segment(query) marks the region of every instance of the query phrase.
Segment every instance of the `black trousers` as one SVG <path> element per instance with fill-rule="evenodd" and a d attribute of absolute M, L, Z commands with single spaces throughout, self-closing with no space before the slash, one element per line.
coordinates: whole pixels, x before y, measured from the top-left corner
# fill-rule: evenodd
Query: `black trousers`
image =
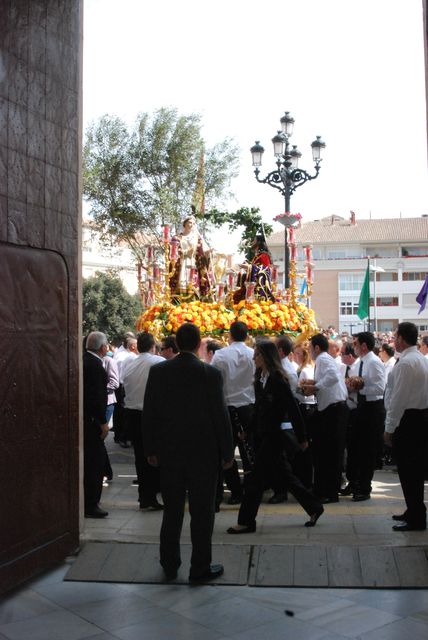
<path fill-rule="evenodd" d="M 93 510 L 98 504 L 101 498 L 104 471 L 107 459 L 107 454 L 104 442 L 100 437 L 101 433 L 99 427 L 93 420 L 85 418 L 84 423 L 84 502 L 85 512 Z"/>
<path fill-rule="evenodd" d="M 317 411 L 314 417 L 312 447 L 314 466 L 314 493 L 318 496 L 336 499 L 340 489 L 346 433 L 348 409 L 345 402 L 339 402 L 328 406 L 324 411 Z"/>
<path fill-rule="evenodd" d="M 217 480 L 217 468 L 211 469 L 192 469 L 186 464 L 178 466 L 160 466 L 161 490 L 164 506 L 163 517 L 160 535 L 160 564 L 169 571 L 177 568 L 181 565 L 180 539 L 184 515 L 186 492 L 188 492 L 192 549 L 190 575 L 195 578 L 208 572 L 211 562 L 211 543 L 215 514 L 215 500 Z"/>
<path fill-rule="evenodd" d="M 244 472 L 249 471 L 249 463 L 247 455 L 242 443 L 242 440 L 238 437 L 239 429 L 234 419 L 233 412 L 236 411 L 238 416 L 239 422 L 243 429 L 247 434 L 248 441 L 252 444 L 251 426 L 254 412 L 254 404 L 238 407 L 228 407 L 231 420 L 235 447 L 237 446 L 239 450 Z M 233 497 L 242 497 L 242 488 L 237 463 L 235 459 L 233 465 L 230 469 L 223 472 L 223 477 L 227 487 L 230 491 Z"/>
<path fill-rule="evenodd" d="M 372 481 L 377 462 L 379 435 L 380 430 L 383 430 L 384 420 L 384 409 L 383 400 L 359 403 L 356 410 L 353 418 L 352 437 L 348 444 L 348 466 L 350 466 L 353 478 L 352 482 L 355 493 L 366 494 L 370 494 L 372 489 Z"/>
<path fill-rule="evenodd" d="M 160 490 L 160 474 L 159 469 L 148 464 L 143 447 L 142 432 L 142 410 L 125 409 L 124 418 L 126 426 L 126 430 L 130 438 L 134 448 L 135 464 L 138 482 L 139 505 L 155 503 L 156 499 L 156 495 Z"/>
<path fill-rule="evenodd" d="M 123 404 L 125 395 L 124 388 L 121 383 L 115 391 L 117 401 L 114 406 L 113 419 L 113 424 L 114 438 L 115 442 L 119 441 L 123 442 L 128 439 L 128 435 L 126 432 L 125 414 L 125 410 Z"/>
<path fill-rule="evenodd" d="M 258 511 L 263 495 L 266 486 L 283 486 L 286 490 L 290 491 L 306 512 L 311 515 L 317 511 L 321 506 L 319 502 L 294 474 L 290 463 L 286 457 L 281 442 L 281 433 L 278 437 L 266 438 L 256 443 L 255 463 L 252 471 L 245 477 L 244 494 L 238 517 L 238 524 L 248 526 L 255 525 Z"/>
<path fill-rule="evenodd" d="M 428 455 L 428 409 L 422 410 L 409 409 L 405 411 L 398 427 L 393 435 L 393 453 L 396 459 L 398 472 L 407 508 L 406 513 L 407 521 L 410 525 L 423 527 L 426 523 L 426 508 L 424 502 L 424 480 Z"/>

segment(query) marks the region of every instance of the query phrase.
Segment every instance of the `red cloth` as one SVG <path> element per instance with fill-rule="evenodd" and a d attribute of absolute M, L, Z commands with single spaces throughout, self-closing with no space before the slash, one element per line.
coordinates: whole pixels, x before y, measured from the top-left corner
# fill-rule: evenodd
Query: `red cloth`
<path fill-rule="evenodd" d="M 253 264 L 256 265 L 261 265 L 265 267 L 270 267 L 271 263 L 270 257 L 268 253 L 262 252 L 253 258 Z"/>

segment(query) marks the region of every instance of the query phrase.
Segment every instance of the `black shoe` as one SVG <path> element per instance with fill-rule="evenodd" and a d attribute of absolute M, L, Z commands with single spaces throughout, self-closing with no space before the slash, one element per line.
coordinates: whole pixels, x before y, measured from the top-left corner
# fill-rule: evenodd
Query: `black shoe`
<path fill-rule="evenodd" d="M 339 501 L 339 497 L 337 496 L 333 496 L 329 497 L 325 497 L 321 499 L 321 503 L 323 504 L 327 504 L 338 503 Z"/>
<path fill-rule="evenodd" d="M 313 514 L 312 514 L 309 521 L 305 522 L 305 527 L 314 527 L 316 524 L 319 518 L 324 512 L 324 508 L 322 506 Z"/>
<path fill-rule="evenodd" d="M 339 494 L 342 496 L 349 496 L 353 494 L 355 492 L 351 483 L 348 483 L 344 488 L 339 491 Z"/>
<path fill-rule="evenodd" d="M 107 516 L 108 516 L 108 512 L 102 509 L 97 506 L 97 507 L 94 508 L 90 510 L 86 510 L 85 513 L 85 517 L 88 518 L 103 518 Z"/>
<path fill-rule="evenodd" d="M 421 531 L 426 530 L 426 524 L 425 524 L 421 526 L 415 526 L 408 523 L 407 522 L 403 522 L 403 523 L 395 525 L 392 526 L 393 531 L 401 532 L 412 531 Z"/>
<path fill-rule="evenodd" d="M 352 499 L 352 501 L 356 502 L 365 501 L 371 499 L 371 495 L 369 494 L 361 494 L 355 493 Z"/>
<path fill-rule="evenodd" d="M 407 522 L 407 515 L 405 511 L 403 514 L 400 514 L 392 515 L 392 520 L 400 522 Z"/>
<path fill-rule="evenodd" d="M 242 496 L 235 496 L 231 495 L 227 501 L 228 506 L 229 505 L 236 505 L 241 503 L 242 501 Z"/>
<path fill-rule="evenodd" d="M 223 565 L 219 564 L 212 564 L 207 572 L 203 574 L 195 576 L 191 574 L 189 576 L 189 582 L 194 583 L 200 583 L 212 580 L 220 576 L 224 573 L 224 569 Z"/>
<path fill-rule="evenodd" d="M 152 502 L 141 502 L 140 505 L 140 509 L 145 509 L 149 511 L 156 511 L 163 510 L 165 506 L 156 500 Z"/>
<path fill-rule="evenodd" d="M 139 483 L 138 479 L 134 479 L 132 482 L 132 485 L 138 485 Z"/>
<path fill-rule="evenodd" d="M 253 533 L 256 531 L 256 525 L 253 525 L 249 526 L 244 526 L 243 528 L 237 529 L 233 527 L 229 527 L 227 530 L 228 535 L 229 534 L 236 535 L 242 534 Z"/>
<path fill-rule="evenodd" d="M 288 500 L 288 498 L 287 494 L 283 493 L 274 493 L 270 499 L 268 501 L 269 504 L 279 504 L 284 502 Z"/>
<path fill-rule="evenodd" d="M 178 570 L 177 568 L 171 568 L 162 566 L 166 580 L 169 581 L 175 580 L 177 578 Z"/>

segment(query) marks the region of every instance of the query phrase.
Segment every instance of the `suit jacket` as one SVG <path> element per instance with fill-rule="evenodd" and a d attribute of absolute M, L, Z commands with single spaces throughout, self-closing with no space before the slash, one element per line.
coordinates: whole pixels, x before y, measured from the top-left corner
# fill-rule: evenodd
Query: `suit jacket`
<path fill-rule="evenodd" d="M 105 424 L 107 401 L 107 375 L 104 369 L 101 359 L 89 352 L 85 352 L 83 359 L 83 376 L 84 392 L 83 396 L 84 414 L 84 423 L 85 429 L 90 428 L 92 424 L 97 427 L 101 424 Z"/>
<path fill-rule="evenodd" d="M 305 425 L 297 402 L 291 391 L 290 385 L 279 373 L 278 375 L 269 375 L 264 388 L 260 381 L 255 382 L 255 389 L 256 399 L 255 408 L 255 431 L 259 436 L 277 438 L 281 433 L 280 425 L 284 422 L 291 422 L 298 441 L 302 442 L 306 440 L 306 434 Z"/>
<path fill-rule="evenodd" d="M 146 388 L 142 418 L 142 430 L 145 455 L 157 455 L 162 466 L 188 466 L 194 469 L 204 470 L 217 470 L 220 460 L 228 461 L 232 459 L 234 450 L 230 420 L 223 394 L 223 381 L 221 372 L 212 366 L 204 363 L 191 352 L 181 352 L 173 359 L 151 366 Z"/>

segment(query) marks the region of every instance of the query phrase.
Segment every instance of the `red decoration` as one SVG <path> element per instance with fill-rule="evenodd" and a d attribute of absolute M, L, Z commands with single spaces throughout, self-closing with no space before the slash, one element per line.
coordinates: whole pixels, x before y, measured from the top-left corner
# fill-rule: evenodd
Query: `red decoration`
<path fill-rule="evenodd" d="M 169 225 L 164 225 L 163 230 L 163 239 L 165 243 L 168 243 L 169 241 Z"/>

